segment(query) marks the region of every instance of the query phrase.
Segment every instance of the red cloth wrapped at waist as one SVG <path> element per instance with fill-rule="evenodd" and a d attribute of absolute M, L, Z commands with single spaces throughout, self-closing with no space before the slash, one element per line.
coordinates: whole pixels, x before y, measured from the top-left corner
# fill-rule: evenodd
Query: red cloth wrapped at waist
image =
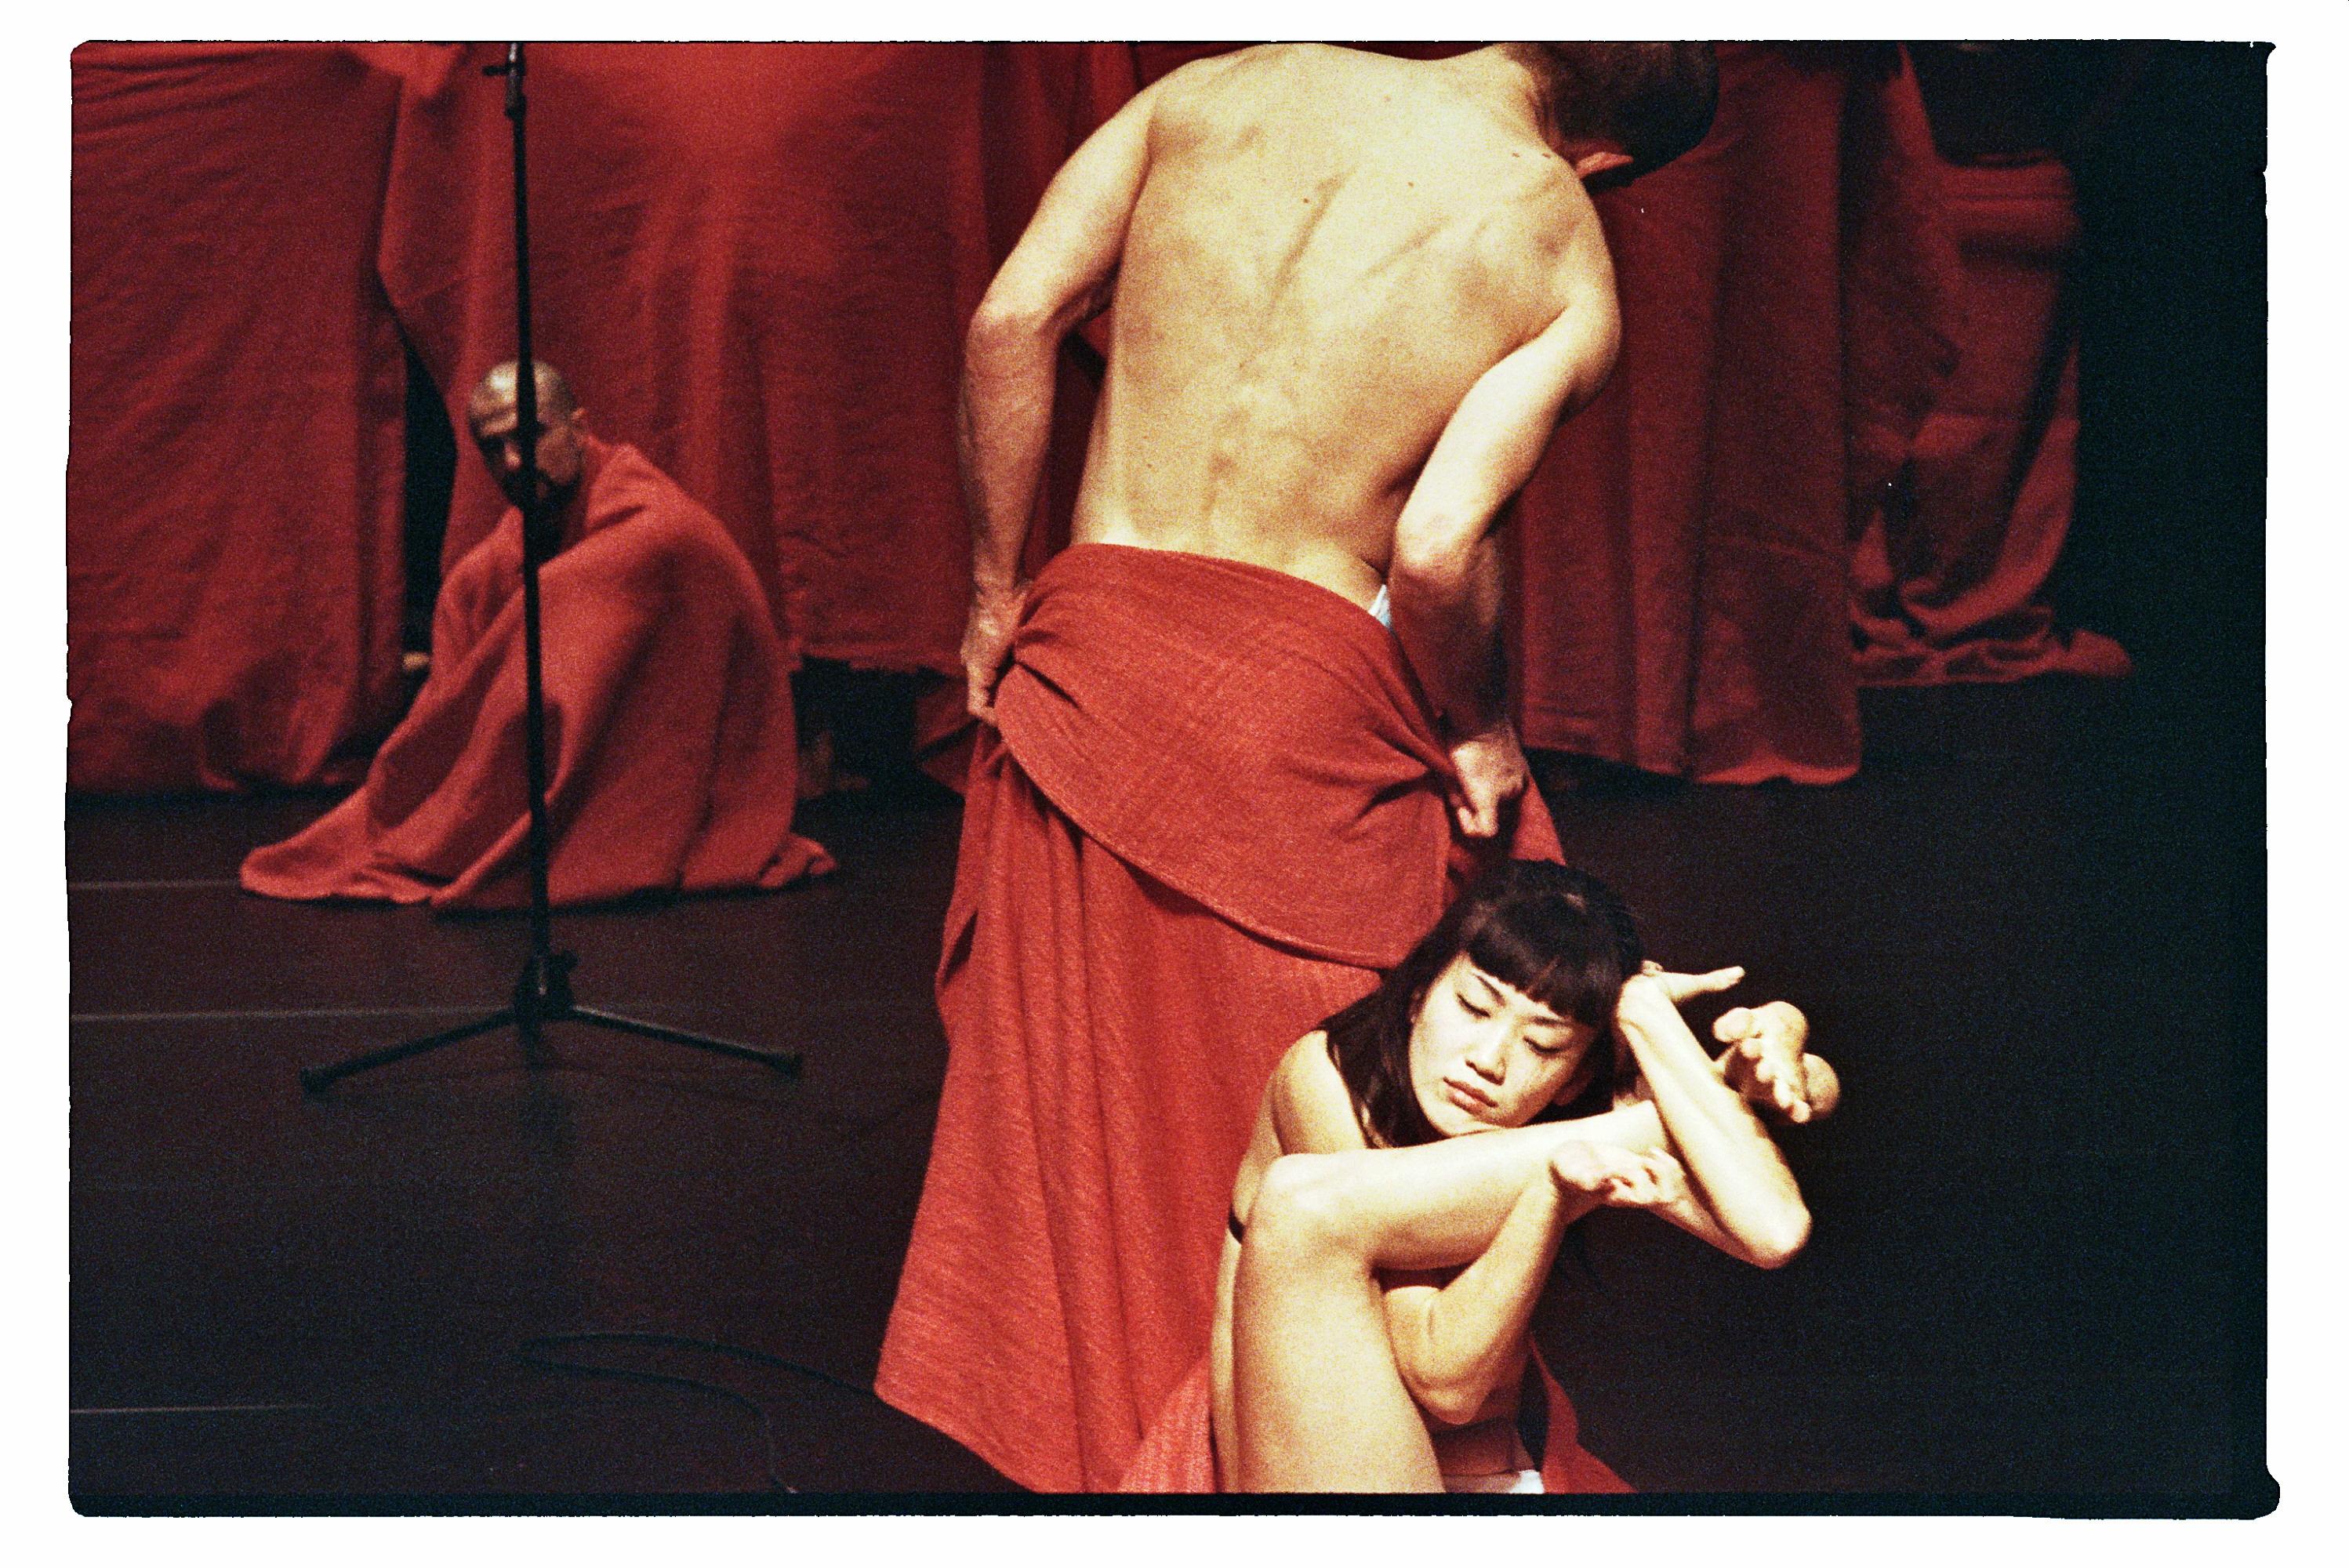
<path fill-rule="evenodd" d="M 1123 860 L 1255 934 L 1319 957 L 1381 968 L 1395 965 L 1436 920 L 1450 892 L 1441 846 L 1452 837 L 1442 788 L 1452 769 L 1392 634 L 1367 612 L 1330 590 L 1285 573 L 1231 560 L 1107 544 L 1078 544 L 1058 554 L 1037 577 L 996 704 L 1001 738 L 1029 779 L 1088 834 Z M 1560 858 L 1547 810 L 1528 789 L 1506 850 L 1520 858 Z"/>

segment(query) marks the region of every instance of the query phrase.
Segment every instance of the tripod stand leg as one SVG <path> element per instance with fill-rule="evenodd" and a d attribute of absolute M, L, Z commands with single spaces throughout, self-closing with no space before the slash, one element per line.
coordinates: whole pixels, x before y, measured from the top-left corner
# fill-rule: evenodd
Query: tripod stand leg
<path fill-rule="evenodd" d="M 616 1030 L 765 1065 L 785 1076 L 796 1078 L 801 1072 L 802 1057 L 798 1052 L 771 1052 L 630 1018 L 589 1007 L 574 1006 L 561 1016 L 567 1020 L 585 1021 Z"/>
<path fill-rule="evenodd" d="M 436 1034 L 388 1047 L 327 1066 L 301 1068 L 300 1080 L 305 1092 L 317 1094 L 339 1078 L 441 1047 L 517 1022 L 516 1010 L 509 1006 L 477 1020 Z"/>

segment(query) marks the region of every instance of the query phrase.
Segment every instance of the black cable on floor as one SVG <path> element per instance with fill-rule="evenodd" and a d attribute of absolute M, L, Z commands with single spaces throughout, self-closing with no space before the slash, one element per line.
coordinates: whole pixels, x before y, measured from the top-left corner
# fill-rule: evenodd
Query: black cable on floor
<path fill-rule="evenodd" d="M 766 1473 L 771 1491 L 797 1492 L 781 1480 L 771 1415 L 760 1402 L 724 1386 L 668 1373 L 556 1359 L 541 1353 L 541 1347 L 603 1343 L 647 1345 L 706 1351 L 802 1375 L 848 1391 L 877 1398 L 872 1387 L 772 1354 L 719 1342 L 655 1331 L 588 1330 L 537 1336 L 527 1341 L 515 1352 L 518 1361 L 535 1369 L 582 1374 L 696 1390 L 711 1394 L 748 1409 L 758 1418 Z"/>

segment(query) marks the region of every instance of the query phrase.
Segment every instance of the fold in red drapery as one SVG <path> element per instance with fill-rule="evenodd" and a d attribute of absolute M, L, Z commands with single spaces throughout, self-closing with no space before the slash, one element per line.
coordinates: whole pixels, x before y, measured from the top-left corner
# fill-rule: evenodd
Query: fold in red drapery
<path fill-rule="evenodd" d="M 2079 237 L 2070 177 L 2062 162 L 2051 159 L 2019 166 L 1944 165 L 1940 177 L 1963 263 L 1962 328 L 1957 368 L 1917 435 L 1901 489 L 1868 518 L 1853 561 L 1853 608 L 1861 681 L 1887 686 L 2009 680 L 2052 673 L 2107 676 L 2127 675 L 2130 662 L 2117 644 L 2095 632 L 2057 629 L 2045 588 L 2070 525 L 2078 426 L 2075 336 L 2064 304 L 2065 263 Z"/>
<path fill-rule="evenodd" d="M 1224 1207 L 1266 1078 L 1279 1052 L 1405 954 L 1440 912 L 1454 852 L 1441 783 L 1445 764 L 1390 634 L 1359 606 L 1303 580 L 1229 561 L 1098 544 L 1066 550 L 1040 573 L 972 774 L 937 991 L 951 1048 L 928 1174 L 876 1384 L 884 1398 L 956 1438 L 1024 1486 L 1108 1491 L 1124 1475 L 1143 1431 L 1206 1346 Z M 1557 860 L 1557 837 L 1537 798 L 1528 796 L 1516 826 L 1516 854 Z"/>
<path fill-rule="evenodd" d="M 68 788 L 96 791 L 349 781 L 366 767 L 362 748 L 397 717 L 401 584 L 402 351 L 373 263 L 398 90 L 397 51 L 354 46 L 88 44 L 73 52 L 71 424 L 67 477 Z"/>
<path fill-rule="evenodd" d="M 1474 858 L 1426 855 L 1425 847 L 1454 842 L 1442 786 L 1451 769 L 1393 634 L 1366 611 L 1316 583 L 1246 562 L 1172 552 L 1088 543 L 1065 550 L 1040 573 L 997 702 L 1002 741 L 1032 784 L 1083 830 L 1124 861 L 1257 935 L 1319 956 L 1380 969 L 1396 964 L 1434 923 Z M 1481 857 L 1560 858 L 1547 807 L 1529 791 L 1515 814 L 1509 848 L 1487 840 Z"/>
<path fill-rule="evenodd" d="M 797 771 L 791 696 L 780 645 L 752 573 L 721 525 L 631 449 L 590 441 L 587 469 L 570 510 L 563 548 L 542 569 L 551 901 L 563 905 L 646 892 L 776 887 L 833 865 L 822 848 L 791 831 Z M 240 872 L 246 889 L 276 897 L 383 899 L 449 908 L 515 907 L 526 899 L 521 517 L 511 507 L 498 528 L 451 571 L 436 611 L 431 678 L 374 761 L 362 788 L 295 838 L 253 851 Z"/>

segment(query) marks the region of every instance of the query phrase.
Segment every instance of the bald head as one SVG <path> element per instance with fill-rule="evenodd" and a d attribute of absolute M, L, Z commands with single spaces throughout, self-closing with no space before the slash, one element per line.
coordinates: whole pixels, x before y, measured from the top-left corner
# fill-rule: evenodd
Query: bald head
<path fill-rule="evenodd" d="M 467 408 L 469 423 L 483 413 L 513 408 L 518 399 L 518 361 L 507 360 L 492 367 L 479 382 L 469 397 Z M 558 369 L 543 361 L 535 361 L 535 388 L 539 417 L 543 423 L 568 422 L 577 415 L 577 403 L 567 380 Z"/>
<path fill-rule="evenodd" d="M 510 359 L 492 367 L 474 388 L 467 403 L 467 423 L 479 451 L 509 500 L 522 506 L 523 443 L 520 432 L 518 363 Z M 565 498 L 577 484 L 584 467 L 585 418 L 566 379 L 552 366 L 537 360 L 534 376 L 539 436 L 534 455 L 542 480 L 541 495 L 552 498 Z"/>

